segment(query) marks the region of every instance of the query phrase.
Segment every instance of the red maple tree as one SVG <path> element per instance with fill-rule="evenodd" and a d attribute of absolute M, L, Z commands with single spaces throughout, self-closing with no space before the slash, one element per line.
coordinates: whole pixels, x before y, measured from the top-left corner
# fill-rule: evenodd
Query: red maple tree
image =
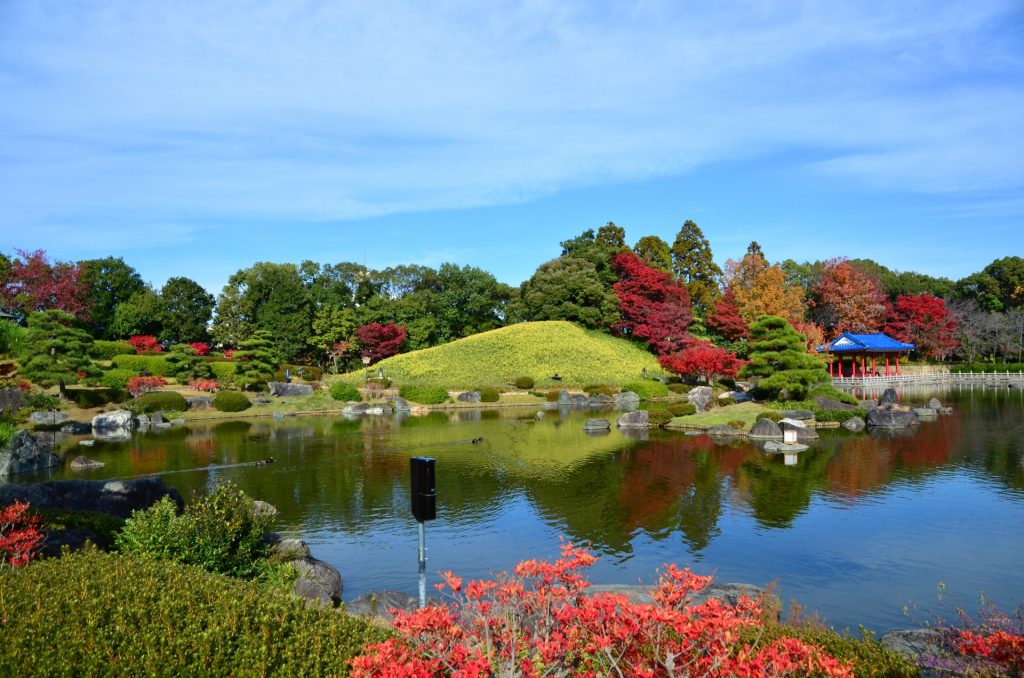
<path fill-rule="evenodd" d="M 399 353 L 402 345 L 407 337 L 407 329 L 403 326 L 398 326 L 393 321 L 387 324 L 371 323 L 360 327 L 355 330 L 355 335 L 360 345 L 360 352 L 363 357 L 369 358 L 372 363 Z"/>
<path fill-rule="evenodd" d="M 707 341 L 694 341 L 688 345 L 686 349 L 682 351 L 659 357 L 659 362 L 664 369 L 688 379 L 696 379 L 710 383 L 719 378 L 735 376 L 739 369 L 744 365 L 745 361 L 738 359 L 736 355 Z"/>
<path fill-rule="evenodd" d="M 736 341 L 746 337 L 749 333 L 749 328 L 746 322 L 740 314 L 732 288 L 728 287 L 721 299 L 715 302 L 713 311 L 707 319 L 708 327 L 730 341 Z"/>
<path fill-rule="evenodd" d="M 634 253 L 625 251 L 612 258 L 612 268 L 620 279 L 612 286 L 619 300 L 620 321 L 612 328 L 623 335 L 645 340 L 657 354 L 662 355 L 683 349 L 690 340 L 687 330 L 692 320 L 690 297 L 686 288 L 672 281 L 668 274 L 647 264 Z"/>
<path fill-rule="evenodd" d="M 812 287 L 809 301 L 814 321 L 832 336 L 847 331 L 860 333 L 877 331 L 884 321 L 886 310 L 885 299 L 882 286 L 877 277 L 862 270 L 843 258 L 838 258 L 824 261 L 818 281 Z"/>
<path fill-rule="evenodd" d="M 196 352 L 200 356 L 204 356 L 208 354 L 210 350 L 209 344 L 202 342 L 193 342 L 189 344 Z"/>
<path fill-rule="evenodd" d="M 82 275 L 82 269 L 78 264 L 67 262 L 48 262 L 44 250 L 27 251 L 16 249 L 18 257 L 13 260 L 6 279 L 0 281 L 0 305 L 12 311 L 19 311 L 26 316 L 33 312 L 49 310 L 61 310 L 81 318 L 86 317 L 89 304 L 86 299 L 88 286 Z"/>
<path fill-rule="evenodd" d="M 161 352 L 164 348 L 155 337 L 150 335 L 134 335 L 127 340 L 127 343 L 131 345 L 136 351 L 138 355 L 144 352 Z"/>
<path fill-rule="evenodd" d="M 946 307 L 944 300 L 925 293 L 917 295 L 902 295 L 890 306 L 884 332 L 898 340 L 915 344 L 918 352 L 927 359 L 943 359 L 959 346 L 957 335 L 957 323 Z"/>

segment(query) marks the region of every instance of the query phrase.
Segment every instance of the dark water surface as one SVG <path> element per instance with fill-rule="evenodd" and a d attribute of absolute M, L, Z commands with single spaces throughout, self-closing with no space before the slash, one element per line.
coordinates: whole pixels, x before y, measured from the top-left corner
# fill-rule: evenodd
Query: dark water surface
<path fill-rule="evenodd" d="M 908 603 L 935 610 L 939 583 L 945 583 L 944 603 L 976 609 L 980 593 L 1008 609 L 1024 601 L 1024 395 L 1019 389 L 938 393 L 956 413 L 922 425 L 913 435 L 889 437 L 828 431 L 791 467 L 747 442 L 719 445 L 707 437 L 651 431 L 649 439 L 631 439 L 615 431 L 595 438 L 581 431 L 587 417 L 616 415 L 550 411 L 542 421 L 532 421 L 533 410 L 433 413 L 426 417 L 345 419 L 334 417 L 238 420 L 198 424 L 134 436 L 128 443 L 98 443 L 90 449 L 65 442 L 67 455 L 85 454 L 108 464 L 95 472 L 75 475 L 65 469 L 51 477 L 113 478 L 159 473 L 185 496 L 228 479 L 281 510 L 281 530 L 305 537 L 316 556 L 337 566 L 345 578 L 346 600 L 378 587 L 416 592 L 416 526 L 409 513 L 408 457 L 424 455 L 437 458 L 438 518 L 427 529 L 431 585 L 441 569 L 476 578 L 513 566 L 521 559 L 556 556 L 560 537 L 589 542 L 601 557 L 590 573 L 594 583 L 651 583 L 660 564 L 675 561 L 724 580 L 764 585 L 774 581 L 784 602 L 794 599 L 839 627 L 862 625 L 880 631 L 910 623 L 901 609 Z M 278 461 L 259 468 L 251 463 L 271 455 Z"/>

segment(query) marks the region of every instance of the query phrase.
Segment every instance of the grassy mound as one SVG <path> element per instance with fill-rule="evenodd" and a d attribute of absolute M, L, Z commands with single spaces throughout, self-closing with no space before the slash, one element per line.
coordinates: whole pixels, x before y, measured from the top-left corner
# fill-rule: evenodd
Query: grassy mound
<path fill-rule="evenodd" d="M 392 357 L 379 363 L 388 377 L 398 384 L 440 384 L 452 388 L 478 388 L 484 385 L 500 386 L 522 377 L 532 377 L 537 386 L 577 385 L 593 383 L 621 384 L 639 379 L 645 367 L 649 375 L 665 375 L 655 357 L 640 346 L 595 330 L 588 330 L 567 321 L 544 321 L 518 324 L 472 336 L 439 346 Z M 364 371 L 360 370 L 348 376 L 362 378 Z M 563 377 L 561 382 L 550 379 L 555 373 Z"/>
<path fill-rule="evenodd" d="M 330 609 L 315 608 L 288 594 L 262 591 L 255 584 L 205 572 L 199 568 L 163 561 L 109 554 L 93 551 L 37 562 L 13 571 L 0 570 L 0 617 L 3 621 L 4 642 L 0 646 L 0 675 L 163 675 L 262 676 L 337 675 L 347 673 L 347 662 L 365 644 L 383 639 L 386 632 Z"/>

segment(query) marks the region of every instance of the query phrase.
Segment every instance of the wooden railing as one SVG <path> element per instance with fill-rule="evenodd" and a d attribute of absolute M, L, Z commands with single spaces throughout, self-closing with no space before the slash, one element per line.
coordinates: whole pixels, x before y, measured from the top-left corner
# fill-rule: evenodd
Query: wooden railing
<path fill-rule="evenodd" d="M 993 386 L 1007 386 L 1024 387 L 1024 371 L 1012 372 L 960 372 L 904 375 L 874 376 L 859 376 L 833 377 L 833 383 L 837 385 L 866 386 L 882 385 L 927 384 L 955 384 Z"/>

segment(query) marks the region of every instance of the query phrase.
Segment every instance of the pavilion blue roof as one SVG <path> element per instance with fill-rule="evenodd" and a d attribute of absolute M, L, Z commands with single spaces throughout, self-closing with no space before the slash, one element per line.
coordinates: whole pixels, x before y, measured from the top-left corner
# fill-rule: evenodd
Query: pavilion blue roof
<path fill-rule="evenodd" d="M 819 345 L 816 350 L 820 352 L 829 352 L 833 353 L 846 352 L 864 353 L 881 352 L 901 352 L 913 350 L 916 345 L 899 341 L 883 333 L 865 334 L 857 334 L 845 332 L 828 344 Z"/>

